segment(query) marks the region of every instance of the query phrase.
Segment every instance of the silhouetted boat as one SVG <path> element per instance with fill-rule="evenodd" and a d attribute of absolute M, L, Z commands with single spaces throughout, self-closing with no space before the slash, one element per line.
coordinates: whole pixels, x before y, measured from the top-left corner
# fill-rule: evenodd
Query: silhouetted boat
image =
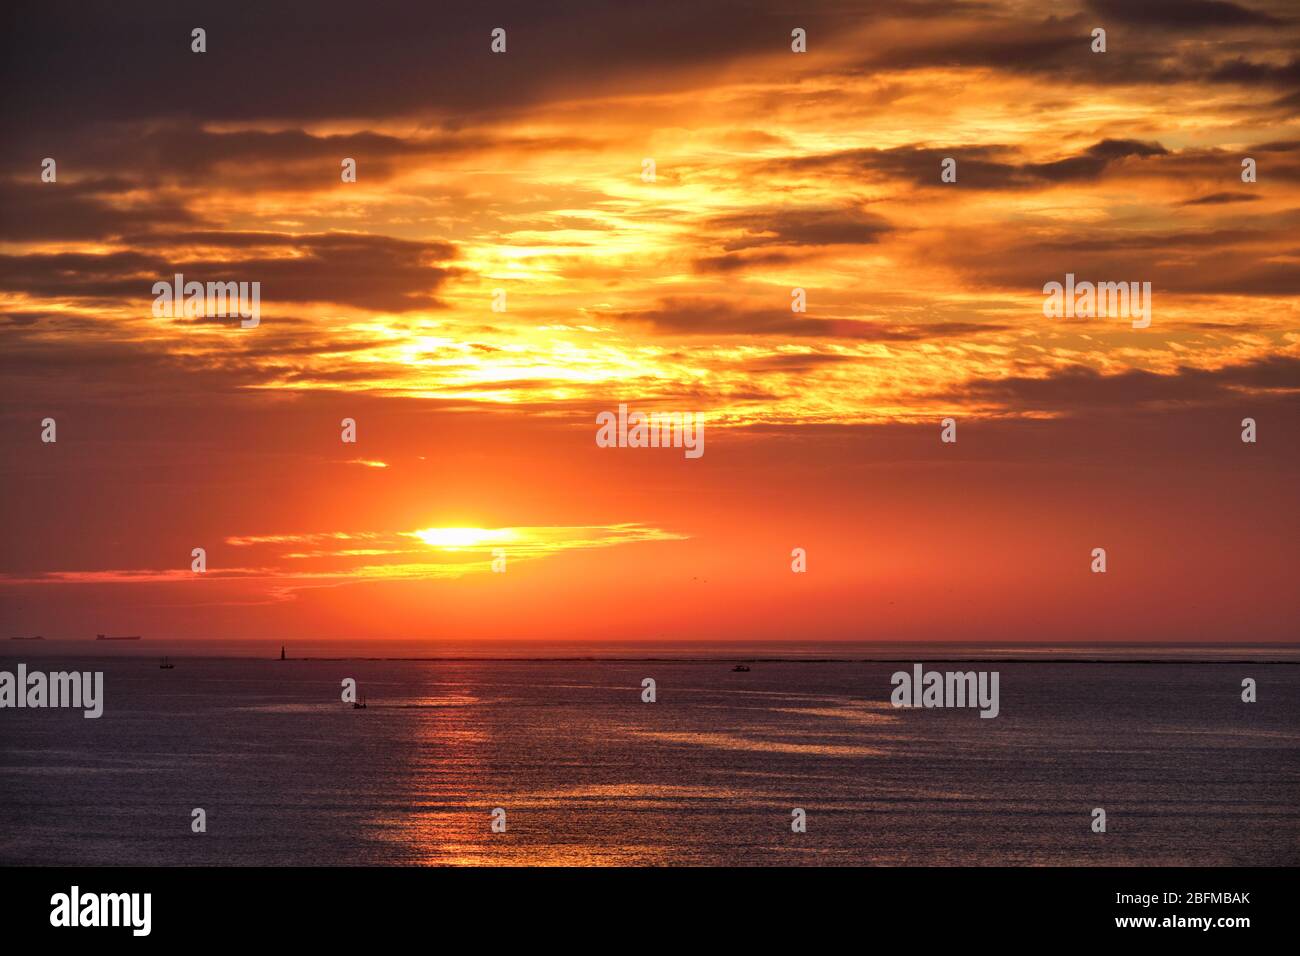
<path fill-rule="evenodd" d="M 353 703 L 353 709 L 366 709 L 367 706 L 365 697 L 363 695 L 360 700 Z"/>
<path fill-rule="evenodd" d="M 749 666 L 741 664 L 737 664 L 732 668 L 733 672 L 748 672 L 751 670 Z"/>
<path fill-rule="evenodd" d="M 173 669 L 174 665 L 170 663 L 169 659 L 167 657 L 163 657 L 160 665 L 160 669 Z"/>
<path fill-rule="evenodd" d="M 11 640 L 16 641 L 40 641 L 44 640 L 43 636 L 36 635 L 38 636 L 19 636 L 11 637 Z"/>
<path fill-rule="evenodd" d="M 140 635 L 126 636 L 107 636 L 103 634 L 98 634 L 96 640 L 99 641 L 136 641 L 141 639 Z"/>

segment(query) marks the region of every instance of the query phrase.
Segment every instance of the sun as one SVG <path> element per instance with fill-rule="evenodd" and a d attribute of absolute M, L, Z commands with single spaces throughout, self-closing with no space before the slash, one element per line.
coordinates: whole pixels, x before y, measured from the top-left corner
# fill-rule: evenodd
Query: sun
<path fill-rule="evenodd" d="M 468 527 L 453 527 L 449 528 L 431 528 L 414 531 L 414 535 L 426 544 L 445 549 L 468 548 L 510 540 L 514 537 L 512 529 L 488 529 Z"/>

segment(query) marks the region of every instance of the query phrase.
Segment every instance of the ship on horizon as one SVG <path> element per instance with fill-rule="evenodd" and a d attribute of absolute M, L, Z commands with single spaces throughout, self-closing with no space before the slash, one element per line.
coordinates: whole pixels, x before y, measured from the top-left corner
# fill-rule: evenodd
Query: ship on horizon
<path fill-rule="evenodd" d="M 99 641 L 136 641 L 141 640 L 141 636 L 137 635 L 123 636 L 107 636 L 101 633 L 97 635 L 96 640 Z"/>
<path fill-rule="evenodd" d="M 16 636 L 9 638 L 14 641 L 42 641 L 45 639 L 40 634 L 35 636 Z"/>

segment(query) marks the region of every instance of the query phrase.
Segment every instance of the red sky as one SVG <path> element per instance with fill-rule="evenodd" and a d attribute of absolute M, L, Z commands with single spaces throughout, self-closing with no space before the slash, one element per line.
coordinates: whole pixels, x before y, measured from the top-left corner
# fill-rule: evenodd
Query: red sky
<path fill-rule="evenodd" d="M 0 184 L 0 636 L 88 637 L 99 631 L 177 638 L 815 639 L 1273 641 L 1297 637 L 1300 231 L 1300 17 L 1290 3 L 1094 3 L 895 4 L 848 13 L 841 6 L 605 5 L 406 11 L 381 4 L 363 22 L 333 3 L 281 23 L 277 11 L 205 14 L 208 52 L 190 52 L 191 16 L 164 5 L 144 23 L 46 5 L 9 11 Z M 152 285 L 179 272 L 192 279 L 261 282 L 260 325 L 154 316 Z M 1114 317 L 1046 319 L 1042 286 L 1065 278 L 1152 283 L 1151 327 Z M 703 414 L 706 450 L 597 448 L 595 415 L 618 407 Z M 494 26 L 508 29 L 507 53 L 488 51 Z M 808 30 L 808 53 L 790 52 L 791 28 Z M 957 420 L 957 443 L 940 442 L 941 418 Z M 357 159 L 357 182 L 340 181 L 341 158 Z M 356 419 L 358 442 L 340 442 L 341 419 Z M 957 159 L 957 182 L 940 182 L 942 158 Z M 1258 442 L 1241 442 L 1242 418 L 1257 419 Z M 1107 549 L 1107 574 L 1089 571 L 1095 547 Z M 206 548 L 207 573 L 191 572 L 192 548 Z M 57 182 L 41 182 L 42 158 L 57 159 Z M 808 572 L 791 572 L 794 547 L 807 549 Z M 1256 159 L 1258 182 L 1242 183 L 1242 158 Z M 807 290 L 807 312 L 791 312 L 791 289 Z M 41 442 L 43 418 L 57 420 L 57 443 Z M 1089 49 L 1097 26 L 1107 29 L 1107 53 Z"/>

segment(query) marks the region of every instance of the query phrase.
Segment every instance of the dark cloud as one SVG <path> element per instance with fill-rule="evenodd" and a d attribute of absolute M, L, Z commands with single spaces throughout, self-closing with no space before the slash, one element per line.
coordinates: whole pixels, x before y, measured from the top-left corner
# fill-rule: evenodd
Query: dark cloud
<path fill-rule="evenodd" d="M 710 3 L 663 0 L 652 5 L 586 0 L 481 3 L 320 0 L 307 6 L 275 4 L 200 4 L 162 0 L 134 3 L 128 16 L 120 6 L 49 0 L 12 0 L 5 4 L 3 106 L 20 125 L 51 127 L 100 119 L 113 121 L 199 116 L 211 121 L 346 118 L 428 114 L 454 127 L 469 117 L 518 113 L 546 100 L 616 88 L 623 92 L 675 89 L 705 80 L 741 58 L 788 49 L 792 10 L 780 0 Z M 799 9 L 799 24 L 827 35 L 844 24 L 844 9 L 830 3 Z M 855 22 L 882 15 L 927 17 L 943 14 L 942 3 L 895 2 L 885 11 L 852 11 Z M 508 31 L 508 53 L 492 55 L 489 32 L 499 25 Z M 192 54 L 190 33 L 196 25 L 207 30 L 207 53 Z"/>
<path fill-rule="evenodd" d="M 1278 24 L 1280 19 L 1225 0 L 1087 0 L 1086 6 L 1091 11 L 1107 18 L 1108 22 L 1187 29 L 1211 28 Z"/>
<path fill-rule="evenodd" d="M 862 245 L 876 243 L 892 227 L 884 217 L 854 209 L 773 209 L 760 212 L 748 212 L 715 217 L 705 222 L 705 229 L 741 234 L 724 241 L 723 248 L 727 253 L 767 246 L 803 246 Z"/>
<path fill-rule="evenodd" d="M 613 317 L 617 320 L 645 324 L 665 334 L 730 336 L 739 335 L 785 336 L 889 342 L 903 342 L 971 335 L 1006 329 L 1001 325 L 956 322 L 911 324 L 888 324 L 852 319 L 819 319 L 781 309 L 760 310 L 739 308 L 725 301 L 699 298 L 670 298 L 661 300 L 657 309 L 621 313 Z"/>
<path fill-rule="evenodd" d="M 1134 140 L 1107 139 L 1090 146 L 1083 154 L 1045 163 L 1029 163 L 1018 168 L 1020 172 L 1034 179 L 1049 183 L 1064 183 L 1098 179 L 1113 163 L 1133 157 L 1143 158 L 1167 155 L 1167 150 L 1158 143 L 1145 143 Z"/>
<path fill-rule="evenodd" d="M 757 61 L 787 49 L 792 18 L 827 46 L 849 43 L 879 22 L 904 25 L 896 37 L 871 49 L 852 73 L 959 66 L 1111 85 L 1205 79 L 1215 51 L 1200 49 L 1190 58 L 1180 44 L 1185 31 L 1202 40 L 1208 30 L 1241 27 L 1274 32 L 1295 22 L 1222 0 L 1090 0 L 1088 11 L 1037 19 L 1006 5 L 895 0 L 889 4 L 860 5 L 828 0 L 791 6 L 781 0 L 663 0 L 653 5 L 585 0 L 557 0 L 551 3 L 419 3 L 373 0 L 360 9 L 350 0 L 319 0 L 306 10 L 297 5 L 184 3 L 173 0 L 141 0 L 125 15 L 120 6 L 56 0 L 9 0 L 0 32 L 0 102 L 21 140 L 34 130 L 44 137 L 97 122 L 278 120 L 294 123 L 420 115 L 450 134 L 492 117 L 517 116 L 545 103 L 584 95 L 646 93 L 704 87 L 743 60 Z M 234 132 L 226 142 L 232 153 L 292 148 L 299 133 Z M 1141 33 L 1141 43 L 1115 41 L 1105 56 L 1091 54 L 1089 32 L 1099 19 Z M 1255 75 L 1293 88 L 1292 70 L 1250 60 Z M 145 153 L 157 148 L 180 159 L 191 146 L 141 138 Z M 508 54 L 492 55 L 489 33 L 496 25 L 508 29 Z M 207 53 L 191 53 L 189 32 L 198 24 L 207 31 Z M 333 149 L 349 144 L 341 137 L 317 137 Z M 1225 82 L 1242 71 L 1225 63 Z M 380 134 L 361 134 L 383 151 Z M 943 29 L 916 28 L 931 21 Z"/>
<path fill-rule="evenodd" d="M 969 18 L 955 15 L 942 31 L 910 31 L 868 53 L 852 70 L 857 74 L 936 68 L 978 69 L 1100 86 L 1161 85 L 1214 82 L 1227 83 L 1258 82 L 1291 90 L 1295 89 L 1295 61 L 1285 66 L 1252 60 L 1240 60 L 1238 40 L 1249 37 L 1255 50 L 1293 49 L 1295 29 L 1300 17 L 1277 17 L 1231 3 L 1194 0 L 1102 0 L 1087 12 L 1038 19 L 995 11 Z M 1091 31 L 1097 27 L 1108 28 L 1108 46 L 1104 55 L 1091 52 Z M 1229 36 L 1217 35 L 1234 27 Z"/>
<path fill-rule="evenodd" d="M 0 181 L 0 239 L 10 242 L 99 239 L 117 235 L 126 230 L 143 228 L 154 224 L 189 225 L 195 220 L 183 203 L 163 197 L 143 199 L 121 195 L 131 187 L 126 181 L 117 179 L 94 179 L 72 182 L 43 183 L 39 179 L 39 167 L 33 164 L 29 182 Z"/>
<path fill-rule="evenodd" d="M 702 224 L 702 229 L 717 236 L 714 243 L 724 251 L 721 255 L 700 257 L 693 263 L 695 271 L 702 274 L 734 272 L 762 267 L 786 265 L 810 257 L 814 250 L 830 247 L 874 244 L 894 229 L 887 220 L 875 214 L 851 208 L 806 209 L 770 209 L 711 217 Z"/>
<path fill-rule="evenodd" d="M 1256 194 L 1220 192 L 1185 201 L 1180 204 L 1185 206 L 1206 205 L 1220 205 L 1236 203 L 1258 201 L 1260 197 Z"/>
<path fill-rule="evenodd" d="M 304 320 L 291 316 L 261 324 L 255 333 L 235 335 L 181 349 L 135 324 L 118 323 L 65 313 L 41 314 L 5 330 L 5 348 L 0 351 L 0 376 L 10 397 L 20 396 L 35 407 L 60 407 L 69 402 L 112 400 L 140 404 L 157 404 L 161 394 L 167 407 L 200 405 L 220 398 L 233 401 L 273 382 L 350 382 L 389 378 L 392 365 L 367 363 L 358 353 L 392 343 L 390 339 L 380 339 L 346 330 L 336 332 L 315 327 L 304 333 Z M 69 390 L 67 382 L 77 382 L 77 388 Z M 339 361 L 319 361 L 336 355 Z M 66 333 L 75 328 L 75 338 Z"/>
<path fill-rule="evenodd" d="M 1073 272 L 1077 281 L 1150 281 L 1154 295 L 1155 322 L 1160 321 L 1162 295 L 1189 294 L 1285 297 L 1300 294 L 1300 247 L 1293 238 L 1300 233 L 1300 208 L 1266 212 L 1251 210 L 1248 215 L 1227 215 L 1201 229 L 1201 215 L 1181 229 L 1136 228 L 1129 222 L 1104 220 L 1090 223 L 1086 231 L 1062 230 L 1058 223 L 1024 221 L 1015 231 L 991 231 L 985 228 L 955 226 L 924 237 L 922 255 L 960 271 L 969 283 L 986 288 L 1040 291 L 1044 283 Z"/>
<path fill-rule="evenodd" d="M 1160 144 L 1128 139 L 1104 139 L 1080 153 L 1045 162 L 1018 161 L 1019 151 L 1011 147 L 999 145 L 929 147 L 905 146 L 886 149 L 858 149 L 789 159 L 765 160 L 759 165 L 771 169 L 804 172 L 823 168 L 854 177 L 864 171 L 873 175 L 909 181 L 921 187 L 952 188 L 953 184 L 942 184 L 940 173 L 942 160 L 953 157 L 957 162 L 957 187 L 964 189 L 1030 189 L 1051 185 L 1102 180 L 1109 171 L 1131 160 L 1144 160 L 1172 155 Z"/>
<path fill-rule="evenodd" d="M 1058 70 L 1090 62 L 1088 19 L 1076 14 L 1066 18 L 1050 17 L 1043 21 L 995 16 L 969 20 L 955 35 L 952 30 L 932 36 L 919 31 L 906 42 L 875 51 L 866 61 L 874 65 L 898 69 L 915 69 L 936 66 L 963 67 L 991 67 L 1014 71 L 1029 71 L 1045 69 L 1055 64 Z"/>
<path fill-rule="evenodd" d="M 751 255 L 730 254 L 697 259 L 693 264 L 695 270 L 701 274 L 734 272 L 766 266 L 786 265 L 796 261 L 800 258 L 783 252 L 767 252 Z"/>
<path fill-rule="evenodd" d="M 1300 57 L 1295 57 L 1283 64 L 1238 58 L 1221 64 L 1209 77 L 1210 81 L 1239 85 L 1254 89 L 1261 87 L 1280 88 L 1284 93 L 1269 105 L 1275 107 L 1289 109 L 1300 107 Z"/>
<path fill-rule="evenodd" d="M 51 317 L 54 313 L 26 311 L 7 311 L 0 314 L 0 322 L 12 326 L 33 326 Z"/>
<path fill-rule="evenodd" d="M 765 356 L 751 361 L 748 366 L 755 371 L 795 372 L 809 371 L 829 365 L 843 364 L 861 361 L 859 356 L 837 353 L 813 352 L 794 354 L 787 353 Z"/>
<path fill-rule="evenodd" d="M 1280 141 L 1261 143 L 1250 147 L 1251 152 L 1259 153 L 1263 152 L 1272 153 L 1294 153 L 1300 150 L 1300 140 L 1292 140 L 1290 141 Z"/>
<path fill-rule="evenodd" d="M 1173 289 L 1188 293 L 1254 295 L 1275 297 L 1300 295 L 1300 268 L 1296 264 L 1300 259 L 1300 248 L 1294 247 L 1279 251 L 1281 261 L 1245 262 L 1232 263 L 1222 270 L 1215 270 L 1213 259 L 1207 259 L 1196 267 L 1157 273 L 1169 276 L 1164 281 Z"/>
<path fill-rule="evenodd" d="M 1292 86 L 1300 86 L 1300 58 L 1294 58 L 1284 65 L 1237 58 L 1222 64 L 1216 68 L 1209 78 L 1218 82 L 1249 84 L 1272 84 Z"/>
<path fill-rule="evenodd" d="M 950 397 L 1003 404 L 1020 412 L 1048 412 L 1074 414 L 1107 410 L 1137 411 L 1150 409 L 1233 404 L 1248 406 L 1271 400 L 1300 404 L 1300 358 L 1293 356 L 1275 356 L 1265 359 L 1218 369 L 1181 368 L 1174 374 L 1160 374 L 1135 368 L 1108 376 L 1090 367 L 1076 366 L 1057 371 L 1045 377 L 1013 377 L 973 382 Z"/>
<path fill-rule="evenodd" d="M 433 293 L 457 270 L 440 264 L 456 254 L 453 245 L 443 242 L 418 242 L 371 235 L 331 233 L 296 236 L 273 233 L 199 233 L 151 234 L 134 238 L 139 246 L 184 244 L 185 240 L 230 250 L 291 251 L 295 254 L 183 259 L 136 251 L 122 251 L 103 254 L 75 253 L 0 255 L 0 281 L 9 289 L 54 299 L 71 298 L 99 300 L 153 300 L 152 285 L 181 272 L 187 281 L 261 281 L 261 305 L 264 313 L 278 302 L 328 302 L 374 310 L 403 311 L 440 306 Z"/>
<path fill-rule="evenodd" d="M 40 168 L 30 157 L 34 150 L 58 160 L 61 185 L 102 201 L 125 190 L 163 187 L 211 189 L 215 184 L 234 189 L 272 188 L 282 191 L 310 191 L 338 184 L 342 157 L 356 159 L 360 182 L 384 181 L 408 165 L 436 163 L 439 158 L 474 155 L 603 148 L 604 142 L 583 136 L 525 136 L 476 131 L 437 132 L 398 136 L 365 130 L 343 134 L 313 134 L 302 129 L 213 131 L 192 120 L 93 121 L 52 131 L 15 129 L 0 144 L 0 153 L 13 167 L 30 166 L 30 182 L 38 183 Z"/>
<path fill-rule="evenodd" d="M 996 71 L 1002 73 L 1103 86 L 1174 83 L 1197 78 L 1197 68 L 1182 60 L 1176 36 L 1145 36 L 1141 43 L 1125 44 L 1110 35 L 1105 55 L 1091 52 L 1091 30 L 1099 25 L 1094 16 L 1075 14 L 1037 19 L 1022 15 L 1012 16 L 993 14 L 958 21 L 939 31 L 911 31 L 871 51 L 856 66 L 853 72 L 870 76 L 884 70 L 905 71 L 936 68 Z"/>

